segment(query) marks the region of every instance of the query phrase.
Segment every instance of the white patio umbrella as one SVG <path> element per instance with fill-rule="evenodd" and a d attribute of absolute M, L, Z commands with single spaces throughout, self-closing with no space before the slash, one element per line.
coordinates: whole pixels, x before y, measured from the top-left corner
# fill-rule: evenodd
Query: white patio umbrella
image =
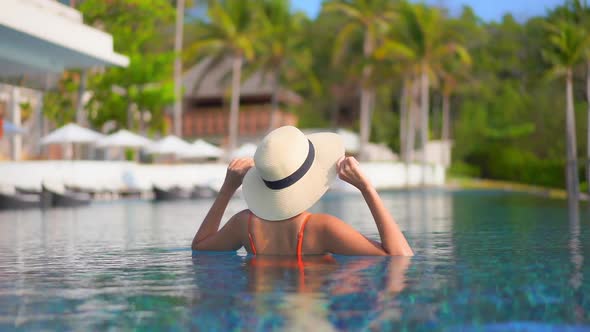
<path fill-rule="evenodd" d="M 154 142 L 140 135 L 131 132 L 127 130 L 122 129 L 114 133 L 104 137 L 97 142 L 97 147 L 102 148 L 117 148 L 121 150 L 125 148 L 139 149 L 148 146 Z M 139 155 L 136 153 L 135 158 L 136 162 L 139 158 Z M 121 157 L 124 159 L 123 153 L 121 153 Z"/>
<path fill-rule="evenodd" d="M 110 147 L 120 147 L 139 148 L 148 146 L 153 143 L 152 141 L 147 138 L 124 129 L 122 129 L 114 133 L 104 137 L 97 141 L 96 145 L 101 148 Z"/>
<path fill-rule="evenodd" d="M 174 135 L 169 135 L 159 141 L 154 143 L 150 145 L 146 148 L 146 152 L 150 154 L 164 154 L 181 155 L 190 151 L 191 145 L 187 142 Z"/>
<path fill-rule="evenodd" d="M 41 145 L 56 144 L 66 144 L 70 147 L 66 153 L 69 159 L 73 159 L 73 144 L 91 144 L 102 138 L 104 136 L 99 133 L 72 123 L 70 123 L 52 132 L 41 139 Z"/>
<path fill-rule="evenodd" d="M 252 143 L 246 143 L 242 145 L 238 148 L 239 149 L 234 150 L 232 154 L 231 153 L 232 158 L 240 158 L 253 157 L 256 151 L 257 147 L 258 146 Z"/>
<path fill-rule="evenodd" d="M 71 123 L 55 130 L 41 139 L 41 144 L 45 145 L 50 144 L 57 144 L 80 143 L 93 143 L 103 137 L 103 135 L 99 133 L 72 123 Z"/>
<path fill-rule="evenodd" d="M 198 139 L 193 143 L 188 151 L 179 155 L 182 158 L 218 158 L 222 156 L 223 150 L 214 145 L 207 142 L 201 139 Z"/>

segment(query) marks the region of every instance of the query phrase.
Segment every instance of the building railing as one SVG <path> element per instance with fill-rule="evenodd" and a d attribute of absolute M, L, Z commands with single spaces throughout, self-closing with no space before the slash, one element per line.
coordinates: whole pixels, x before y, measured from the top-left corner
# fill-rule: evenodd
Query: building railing
<path fill-rule="evenodd" d="M 196 110 L 188 111 L 183 114 L 183 128 L 182 135 L 185 137 L 197 137 L 220 136 L 227 135 L 229 126 L 229 112 L 218 109 L 200 109 Z M 270 123 L 270 110 L 265 108 L 261 109 L 246 109 L 240 110 L 239 117 L 239 135 L 246 136 L 258 136 L 263 135 L 268 131 Z M 276 115 L 276 126 L 289 125 L 296 125 L 297 121 L 297 117 L 291 113 L 283 111 L 278 111 Z"/>

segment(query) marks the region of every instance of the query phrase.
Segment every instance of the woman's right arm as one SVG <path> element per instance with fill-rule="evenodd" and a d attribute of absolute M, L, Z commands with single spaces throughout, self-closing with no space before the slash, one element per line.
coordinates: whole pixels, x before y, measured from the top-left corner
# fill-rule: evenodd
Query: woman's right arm
<path fill-rule="evenodd" d="M 359 163 L 352 157 L 346 157 L 338 163 L 338 174 L 341 179 L 351 184 L 360 190 L 370 210 L 378 229 L 381 240 L 381 248 L 387 255 L 404 256 L 413 256 L 413 252 L 406 239 L 381 199 L 375 189 L 361 171 Z M 350 230 L 344 232 L 334 233 L 336 230 L 333 223 L 331 234 L 348 237 L 348 239 L 342 238 L 333 242 L 347 241 L 352 240 Z M 357 243 L 359 239 L 355 239 Z"/>
<path fill-rule="evenodd" d="M 237 189 L 241 186 L 243 178 L 247 172 L 254 164 L 251 158 L 233 159 L 229 164 L 224 182 L 218 195 L 194 237 L 191 246 L 193 250 L 214 250 L 218 251 L 225 250 L 236 250 L 241 246 L 239 221 L 244 218 L 245 213 L 239 213 L 232 217 L 221 230 L 218 230 L 222 217 L 231 198 Z"/>

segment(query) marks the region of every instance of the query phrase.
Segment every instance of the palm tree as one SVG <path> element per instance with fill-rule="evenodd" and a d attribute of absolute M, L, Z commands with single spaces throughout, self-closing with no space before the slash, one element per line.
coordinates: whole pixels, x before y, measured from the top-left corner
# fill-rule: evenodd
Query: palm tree
<path fill-rule="evenodd" d="M 254 50 L 255 30 L 252 23 L 251 2 L 239 0 L 226 0 L 224 1 L 210 1 L 208 8 L 208 19 L 200 22 L 199 35 L 196 42 L 188 47 L 187 53 L 192 54 L 203 52 L 213 57 L 212 63 L 217 64 L 227 57 L 231 57 L 232 64 L 231 99 L 229 122 L 228 147 L 228 157 L 236 146 L 238 133 L 239 105 L 242 65 L 244 60 L 251 60 L 254 56 Z"/>
<path fill-rule="evenodd" d="M 426 154 L 425 149 L 428 141 L 429 127 L 429 90 L 431 82 L 431 78 L 435 78 L 442 58 L 448 55 L 451 48 L 449 43 L 445 41 L 444 29 L 442 29 L 444 19 L 441 12 L 437 9 L 429 7 L 424 4 L 405 4 L 400 10 L 402 24 L 400 33 L 401 37 L 401 41 L 411 52 L 414 63 L 414 70 L 419 78 L 420 100 L 420 135 L 421 139 L 423 162 Z"/>
<path fill-rule="evenodd" d="M 324 10 L 331 12 L 337 12 L 343 14 L 348 18 L 348 22 L 344 25 L 338 34 L 335 44 L 335 57 L 337 62 L 343 49 L 343 44 L 350 42 L 353 33 L 360 28 L 363 34 L 363 51 L 364 63 L 362 67 L 360 111 L 360 137 L 359 158 L 364 160 L 364 152 L 370 138 L 371 120 L 371 109 L 374 96 L 374 91 L 370 85 L 370 81 L 372 73 L 372 67 L 369 60 L 375 49 L 377 41 L 386 31 L 390 21 L 393 17 L 393 13 L 391 10 L 391 1 L 383 0 L 334 0 L 324 4 Z"/>
<path fill-rule="evenodd" d="M 447 142 L 450 138 L 450 105 L 450 100 L 452 95 L 457 89 L 461 80 L 467 80 L 467 71 L 471 65 L 471 56 L 462 48 L 458 48 L 456 56 L 451 56 L 444 60 L 439 73 L 442 82 L 441 86 L 442 100 L 442 140 Z"/>
<path fill-rule="evenodd" d="M 589 44 L 589 39 L 587 34 L 572 22 L 563 20 L 552 24 L 547 24 L 548 38 L 549 45 L 543 53 L 544 58 L 553 66 L 549 73 L 550 77 L 565 77 L 566 83 L 566 171 L 568 196 L 571 202 L 577 203 L 579 192 L 579 184 L 576 139 L 576 131 L 574 107 L 573 84 L 573 68 L 583 60 Z"/>
<path fill-rule="evenodd" d="M 415 62 L 415 53 L 405 45 L 399 42 L 395 36 L 387 36 L 374 53 L 375 58 L 385 64 L 386 71 L 390 77 L 392 72 L 402 77 L 402 87 L 400 105 L 400 152 L 402 159 L 407 165 L 413 158 L 413 153 L 415 146 L 416 125 L 418 121 L 415 121 L 417 104 L 416 99 L 418 87 L 416 77 L 417 71 L 413 66 Z M 391 30 L 396 30 L 393 26 Z"/>
<path fill-rule="evenodd" d="M 256 21 L 259 38 L 256 44 L 257 64 L 253 69 L 262 71 L 265 76 L 269 74 L 273 85 L 269 126 L 269 131 L 275 128 L 277 121 L 276 117 L 279 107 L 279 94 L 281 85 L 285 81 L 292 81 L 304 76 L 306 82 L 317 88 L 317 81 L 311 73 L 311 54 L 302 37 L 306 16 L 301 13 L 290 13 L 290 0 L 265 0 L 261 3 Z"/>
<path fill-rule="evenodd" d="M 470 59 L 468 53 L 464 47 L 450 38 L 446 28 L 445 19 L 440 10 L 428 6 L 424 4 L 413 4 L 405 3 L 399 8 L 400 20 L 396 26 L 392 26 L 392 31 L 376 52 L 378 57 L 388 57 L 397 63 L 401 62 L 404 69 L 404 76 L 409 77 L 404 89 L 407 93 L 408 103 L 404 103 L 407 107 L 402 124 L 409 126 L 403 131 L 407 136 L 404 140 L 406 144 L 405 152 L 409 159 L 414 148 L 415 123 L 419 123 L 422 149 L 423 149 L 422 157 L 424 161 L 429 129 L 429 91 L 432 80 L 436 80 L 438 75 L 445 73 L 443 64 L 450 59 L 457 59 L 463 63 L 469 63 Z M 418 103 L 420 107 L 419 119 L 414 119 L 416 110 Z M 415 93 L 419 93 L 419 103 L 415 102 Z"/>
<path fill-rule="evenodd" d="M 588 194 L 590 194 L 590 47 L 589 47 L 586 54 L 586 86 L 587 110 L 587 143 L 586 166 L 586 181 Z M 569 4 L 570 9 L 577 18 L 580 30 L 587 31 L 590 29 L 590 18 L 587 4 L 585 0 L 571 0 Z"/>
<path fill-rule="evenodd" d="M 590 196 L 590 56 L 587 57 L 586 64 L 586 96 L 588 105 L 587 106 L 587 144 L 586 165 L 586 177 L 587 191 Z"/>

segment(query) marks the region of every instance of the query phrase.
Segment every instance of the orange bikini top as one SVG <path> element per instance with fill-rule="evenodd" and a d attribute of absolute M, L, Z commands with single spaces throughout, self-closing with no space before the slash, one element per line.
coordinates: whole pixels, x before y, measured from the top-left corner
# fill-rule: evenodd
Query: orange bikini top
<path fill-rule="evenodd" d="M 304 230 L 306 225 L 310 218 L 312 214 L 309 214 L 305 219 L 302 224 L 298 233 L 297 240 L 297 256 L 299 259 L 302 255 L 302 249 Z M 257 252 L 254 243 L 251 231 L 251 222 L 253 214 L 251 211 L 248 220 L 248 235 L 252 253 L 256 256 Z"/>

